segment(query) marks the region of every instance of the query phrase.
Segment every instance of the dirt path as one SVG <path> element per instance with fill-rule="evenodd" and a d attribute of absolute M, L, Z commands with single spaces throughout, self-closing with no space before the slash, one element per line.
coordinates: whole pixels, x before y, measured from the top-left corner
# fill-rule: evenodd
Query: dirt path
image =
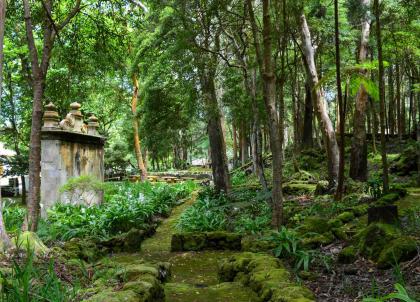
<path fill-rule="evenodd" d="M 166 302 L 225 302 L 229 301 L 242 302 L 252 302 L 257 301 L 257 297 L 253 291 L 244 287 L 239 283 L 234 282 L 218 283 L 218 261 L 223 258 L 236 253 L 228 251 L 179 252 L 175 253 L 170 251 L 172 234 L 176 232 L 176 224 L 179 217 L 185 209 L 193 204 L 196 198 L 195 193 L 191 198 L 174 209 L 170 217 L 162 222 L 162 224 L 158 227 L 154 236 L 145 240 L 142 244 L 142 249 L 140 253 L 128 256 L 136 259 L 141 258 L 147 261 L 163 261 L 171 263 L 171 271 L 172 275 L 168 283 L 164 283 Z"/>

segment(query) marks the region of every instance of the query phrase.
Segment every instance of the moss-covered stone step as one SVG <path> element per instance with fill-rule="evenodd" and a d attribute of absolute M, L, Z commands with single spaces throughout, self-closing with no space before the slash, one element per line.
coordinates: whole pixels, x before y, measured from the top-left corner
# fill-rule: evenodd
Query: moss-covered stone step
<path fill-rule="evenodd" d="M 239 282 L 226 282 L 208 286 L 187 284 L 183 283 L 169 283 L 165 284 L 165 301 L 170 302 L 225 302 L 229 301 L 242 302 L 258 302 L 260 301 L 256 294 L 249 288 L 245 287 Z"/>
<path fill-rule="evenodd" d="M 184 251 L 191 251 L 214 250 L 241 250 L 241 244 L 242 236 L 241 234 L 225 232 L 221 231 L 216 231 L 214 232 L 193 232 L 173 234 L 171 242 L 171 251 L 175 252 Z"/>
<path fill-rule="evenodd" d="M 221 262 L 220 267 L 219 274 L 221 282 L 239 282 L 250 288 L 256 293 L 262 302 L 308 302 L 315 301 L 313 293 L 307 288 L 297 284 L 292 281 L 292 276 L 278 259 L 267 254 L 252 253 L 246 252 L 232 256 Z"/>

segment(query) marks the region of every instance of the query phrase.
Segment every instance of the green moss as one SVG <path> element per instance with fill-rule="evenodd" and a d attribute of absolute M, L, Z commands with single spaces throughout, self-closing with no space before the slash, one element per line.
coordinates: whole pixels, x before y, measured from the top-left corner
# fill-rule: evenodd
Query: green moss
<path fill-rule="evenodd" d="M 370 224 L 367 228 L 363 229 L 357 236 L 359 239 L 359 249 L 362 254 L 372 260 L 376 261 L 378 258 L 381 252 L 388 243 L 395 239 L 399 237 L 401 233 L 395 226 L 387 224 L 377 223 L 373 223 L 375 224 Z"/>
<path fill-rule="evenodd" d="M 302 245 L 309 248 L 316 248 L 320 246 L 324 246 L 329 244 L 333 242 L 334 240 L 334 236 L 331 232 L 327 232 L 322 234 L 317 235 L 313 235 L 305 238 L 302 241 Z"/>
<path fill-rule="evenodd" d="M 356 217 L 359 217 L 364 215 L 367 214 L 369 206 L 368 204 L 359 204 L 361 205 L 354 206 L 351 210 Z"/>
<path fill-rule="evenodd" d="M 315 233 L 322 234 L 329 231 L 330 230 L 330 226 L 327 219 L 319 217 L 314 216 L 310 216 L 305 219 L 302 226 L 299 230 L 300 233 Z"/>
<path fill-rule="evenodd" d="M 327 181 L 321 180 L 323 181 L 319 181 L 316 185 L 314 193 L 316 196 L 319 195 L 324 195 L 329 193 L 329 182 Z"/>
<path fill-rule="evenodd" d="M 32 250 L 37 255 L 43 255 L 48 253 L 49 251 L 48 247 L 44 245 L 44 244 L 41 240 L 36 233 L 27 231 L 25 231 L 16 237 L 12 239 L 14 245 L 20 249 L 25 250 Z"/>
<path fill-rule="evenodd" d="M 340 227 L 341 228 L 336 228 L 332 229 L 332 232 L 335 237 L 340 240 L 347 240 L 348 238 L 346 231 L 346 228 Z"/>
<path fill-rule="evenodd" d="M 78 258 L 88 262 L 94 261 L 102 256 L 104 252 L 98 249 L 96 243 L 88 238 L 83 239 L 77 238 L 73 238 L 64 244 L 63 249 L 66 253 L 68 257 L 73 258 Z"/>
<path fill-rule="evenodd" d="M 232 233 L 223 231 L 216 231 L 214 232 L 196 232 L 175 234 L 172 236 L 171 247 L 171 251 L 190 251 L 213 250 L 241 250 L 241 243 L 242 235 L 236 233 Z"/>
<path fill-rule="evenodd" d="M 402 261 L 406 261 L 412 258 L 417 255 L 417 250 L 420 245 L 420 241 L 416 238 L 407 236 L 404 236 L 393 240 L 384 247 L 379 256 L 377 263 L 380 268 L 386 268 L 391 266 Z"/>
<path fill-rule="evenodd" d="M 155 267 L 143 264 L 132 264 L 124 267 L 120 269 L 117 273 L 117 277 L 125 281 L 131 281 L 137 279 L 142 276 L 146 275 L 150 275 L 155 278 L 159 278 L 159 272 L 157 268 Z"/>
<path fill-rule="evenodd" d="M 285 183 L 283 186 L 283 194 L 294 195 L 313 194 L 315 190 L 316 186 L 317 185 L 307 183 L 305 182 L 288 182 L 290 183 Z"/>
<path fill-rule="evenodd" d="M 300 181 L 314 183 L 317 181 L 318 177 L 318 176 L 313 174 L 309 172 L 304 170 L 300 170 L 300 171 L 293 174 L 290 179 L 292 181 Z"/>
<path fill-rule="evenodd" d="M 137 302 L 141 301 L 138 296 L 135 292 L 131 290 L 121 291 L 113 291 L 110 289 L 107 290 L 99 292 L 88 299 L 83 301 L 88 302 L 105 302 L 103 301 L 112 302 Z"/>
<path fill-rule="evenodd" d="M 344 223 L 348 222 L 354 219 L 355 217 L 353 213 L 349 211 L 346 211 L 342 213 L 337 216 L 337 219 L 341 220 Z"/>
<path fill-rule="evenodd" d="M 398 193 L 388 193 L 380 198 L 377 202 L 378 204 L 382 205 L 386 205 L 391 204 L 400 199 L 400 197 Z"/>
<path fill-rule="evenodd" d="M 328 220 L 328 224 L 330 228 L 338 228 L 342 226 L 343 224 L 342 220 L 341 220 L 337 218 L 333 218 L 333 219 Z"/>
<path fill-rule="evenodd" d="M 313 294 L 310 290 L 305 287 L 301 286 L 294 286 L 293 285 L 286 287 L 282 288 L 278 288 L 274 290 L 272 296 L 270 300 L 270 302 L 308 302 L 315 301 L 314 295 Z"/>
<path fill-rule="evenodd" d="M 338 255 L 338 262 L 345 264 L 349 264 L 354 262 L 356 260 L 357 256 L 357 251 L 356 247 L 352 246 L 348 246 L 348 247 L 343 248 Z"/>
<path fill-rule="evenodd" d="M 259 252 L 266 252 L 271 250 L 275 248 L 276 244 L 272 241 L 263 239 L 255 236 L 247 236 L 242 238 L 241 243 L 242 251 Z"/>

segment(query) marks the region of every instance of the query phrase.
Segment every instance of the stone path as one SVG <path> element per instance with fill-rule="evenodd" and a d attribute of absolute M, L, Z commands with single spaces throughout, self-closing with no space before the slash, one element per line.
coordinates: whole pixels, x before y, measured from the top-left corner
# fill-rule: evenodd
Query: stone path
<path fill-rule="evenodd" d="M 172 263 L 171 271 L 172 275 L 168 283 L 164 283 L 166 302 L 227 302 L 231 301 L 240 302 L 254 302 L 258 300 L 254 292 L 238 283 L 232 282 L 218 283 L 218 261 L 223 258 L 236 253 L 231 251 L 175 252 L 170 252 L 172 234 L 176 231 L 175 228 L 177 220 L 184 210 L 191 205 L 195 201 L 196 195 L 193 195 L 189 200 L 174 209 L 170 217 L 164 221 L 158 228 L 154 236 L 145 240 L 142 244 L 142 249 L 139 254 L 115 256 L 118 257 L 126 257 L 141 258 L 147 261 L 163 261 Z"/>

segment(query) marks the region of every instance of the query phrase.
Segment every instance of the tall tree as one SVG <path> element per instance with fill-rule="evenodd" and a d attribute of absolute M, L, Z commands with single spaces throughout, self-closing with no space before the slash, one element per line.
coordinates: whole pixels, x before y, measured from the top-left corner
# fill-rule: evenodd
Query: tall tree
<path fill-rule="evenodd" d="M 367 154 L 366 131 L 365 123 L 368 99 L 368 94 L 363 84 L 361 84 L 357 93 L 356 96 L 355 108 L 353 120 L 353 134 L 351 150 L 350 170 L 349 174 L 352 179 L 363 181 L 366 181 L 367 177 Z M 362 63 L 367 59 L 370 30 L 370 18 L 369 14 L 370 0 L 360 0 L 364 13 L 362 19 L 362 23 L 360 43 L 358 57 L 358 62 Z M 361 76 L 366 76 L 367 70 L 360 70 Z"/>
<path fill-rule="evenodd" d="M 335 133 L 332 123 L 327 110 L 327 105 L 325 101 L 324 92 L 322 88 L 319 84 L 318 74 L 315 63 L 315 50 L 312 44 L 310 31 L 304 14 L 300 14 L 300 18 L 302 47 L 304 56 L 305 66 L 307 77 L 312 93 L 312 98 L 316 107 L 316 113 L 321 131 L 323 136 L 324 146 L 326 151 L 328 162 L 328 170 L 330 187 L 333 188 L 337 185 L 339 162 L 339 151 Z"/>
<path fill-rule="evenodd" d="M 344 184 L 344 167 L 345 163 L 344 159 L 345 145 L 345 110 L 343 102 L 342 90 L 341 85 L 341 72 L 340 68 L 341 63 L 340 56 L 339 25 L 338 0 L 334 0 L 334 9 L 335 31 L 335 55 L 336 73 L 337 95 L 339 110 L 340 147 L 339 164 L 338 179 L 338 183 L 335 196 L 337 200 L 341 200 L 343 194 Z"/>
<path fill-rule="evenodd" d="M 1 108 L 2 87 L 3 81 L 3 63 L 4 53 L 3 48 L 5 29 L 6 9 L 7 3 L 6 5 L 6 0 L 0 0 L 0 110 Z M 1 188 L 0 189 L 0 251 L 8 248 L 11 243 L 6 231 L 3 219 L 2 209 L 2 205 Z"/>
<path fill-rule="evenodd" d="M 41 53 L 38 50 L 34 36 L 34 27 L 32 23 L 31 12 L 31 8 L 29 0 L 23 0 L 25 25 L 26 27 L 26 33 L 31 62 L 32 74 L 33 104 L 30 141 L 29 166 L 29 178 L 28 213 L 23 228 L 28 230 L 37 231 L 40 202 L 40 187 L 41 181 L 40 176 L 41 164 L 40 166 L 41 156 L 41 137 L 42 115 L 42 103 L 44 92 L 46 79 L 55 39 L 59 33 L 71 20 L 80 10 L 81 0 L 77 0 L 73 8 L 61 23 L 55 24 L 52 18 L 52 14 L 53 0 L 42 1 L 43 15 L 43 44 Z M 41 60 L 39 60 L 38 54 L 41 54 Z"/>
<path fill-rule="evenodd" d="M 263 50 L 261 50 L 261 46 L 259 41 L 257 25 L 253 5 L 251 0 L 247 0 L 248 12 L 249 14 L 257 59 L 261 76 L 263 80 L 263 95 L 268 121 L 270 144 L 273 160 L 272 166 L 273 172 L 272 197 L 272 227 L 277 228 L 283 224 L 283 204 L 282 181 L 282 147 L 281 136 L 283 135 L 280 131 L 278 115 L 276 107 L 277 106 L 276 97 L 276 87 L 275 76 L 273 68 L 272 52 L 272 36 L 271 29 L 270 0 L 263 0 L 263 32 L 262 36 L 263 44 Z"/>
<path fill-rule="evenodd" d="M 374 6 L 376 26 L 376 38 L 378 54 L 379 72 L 379 84 L 380 118 L 381 140 L 381 155 L 382 159 L 383 179 L 383 190 L 385 193 L 389 191 L 389 185 L 388 166 L 386 148 L 386 143 L 385 130 L 386 132 L 385 121 L 386 118 L 385 113 L 385 93 L 384 66 L 382 48 L 382 42 L 380 9 L 379 0 L 374 0 Z"/>

